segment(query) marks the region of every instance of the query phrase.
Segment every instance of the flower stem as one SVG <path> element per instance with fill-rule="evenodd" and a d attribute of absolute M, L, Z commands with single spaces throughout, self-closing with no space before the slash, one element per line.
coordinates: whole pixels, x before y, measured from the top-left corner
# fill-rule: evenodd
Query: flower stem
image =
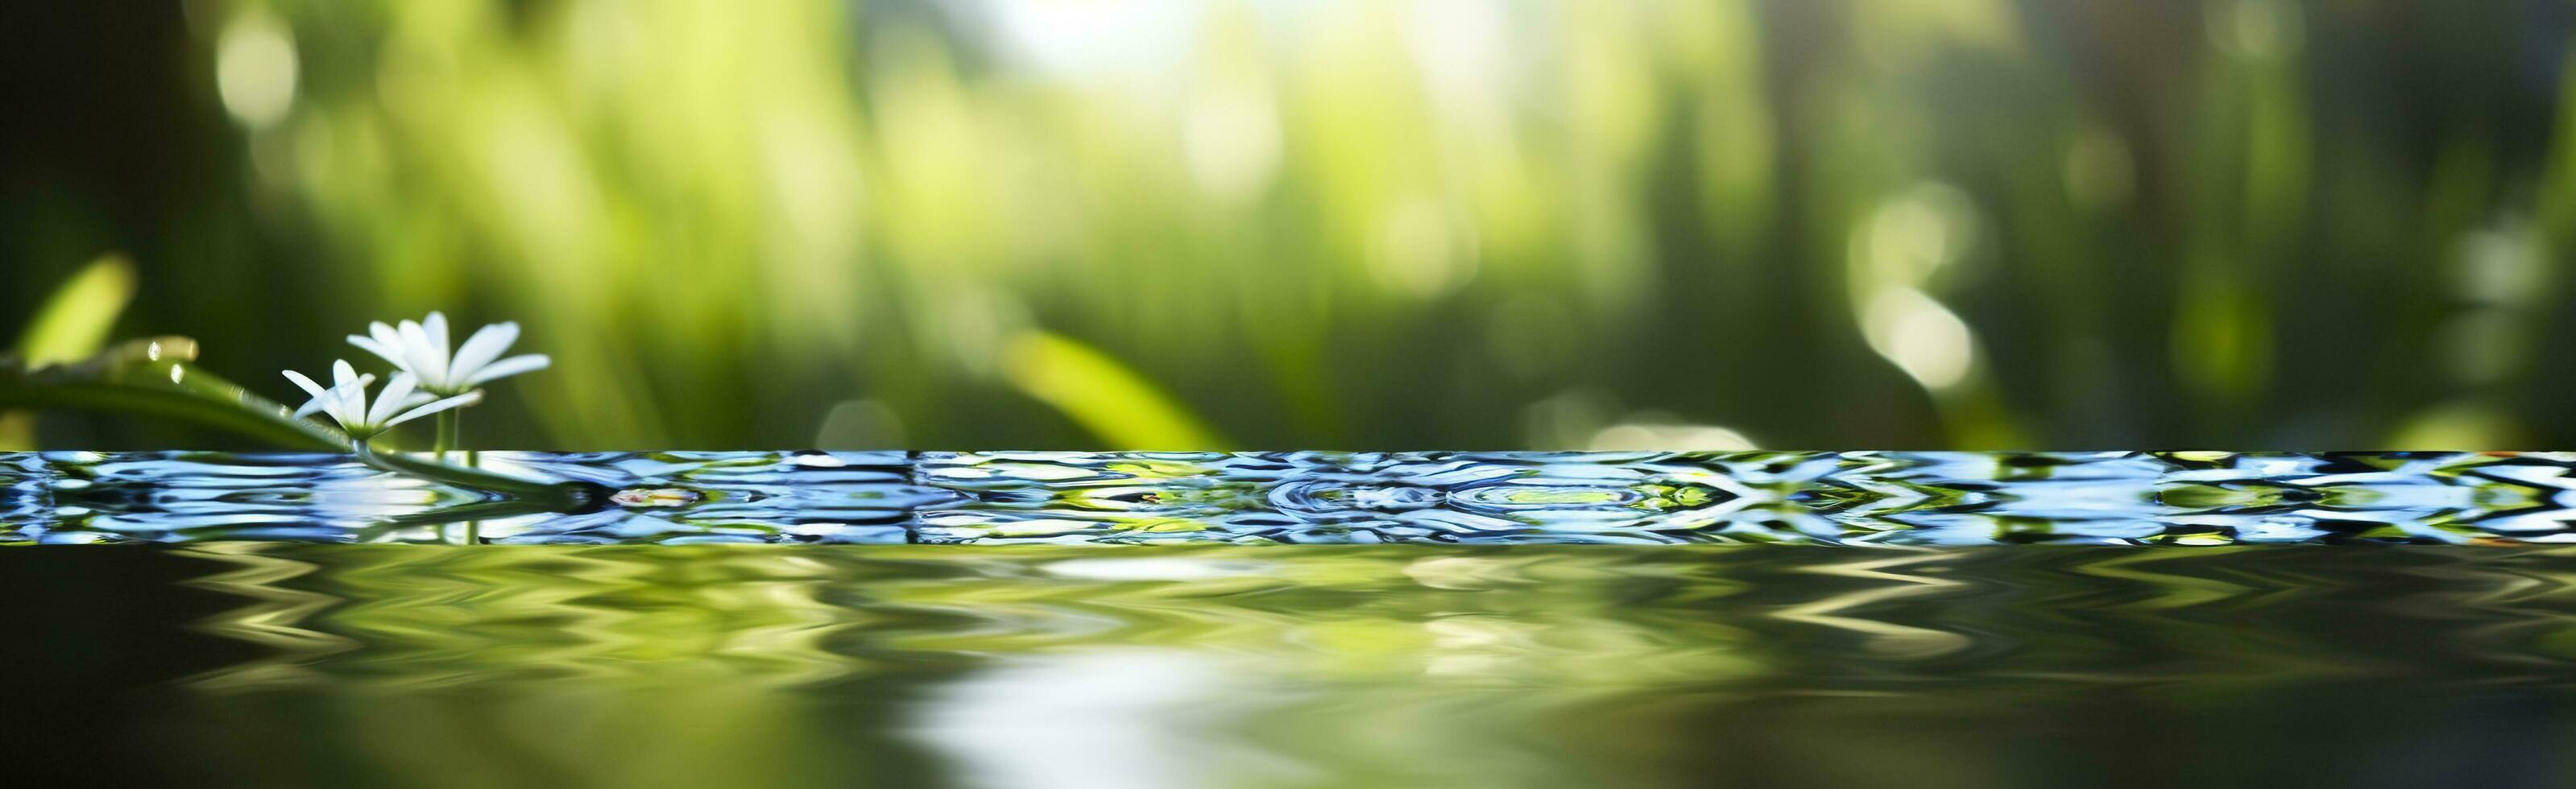
<path fill-rule="evenodd" d="M 448 453 L 457 448 L 459 429 L 459 419 L 456 411 L 450 410 L 435 414 L 436 424 L 433 451 L 440 462 L 444 462 Z"/>

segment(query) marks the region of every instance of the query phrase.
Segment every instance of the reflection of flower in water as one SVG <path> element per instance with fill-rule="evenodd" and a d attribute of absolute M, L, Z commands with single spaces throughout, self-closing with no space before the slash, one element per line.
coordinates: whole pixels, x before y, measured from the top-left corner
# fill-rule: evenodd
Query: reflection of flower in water
<path fill-rule="evenodd" d="M 1023 657 L 975 674 L 938 690 L 920 711 L 910 734 L 957 765 L 966 784 L 988 787 L 1064 787 L 1068 789 L 1179 789 L 1215 785 L 1220 774 L 1241 781 L 1241 771 L 1211 769 L 1225 740 L 1208 732 L 1221 729 L 1228 672 L 1208 656 L 1176 649 L 1131 649 Z"/>

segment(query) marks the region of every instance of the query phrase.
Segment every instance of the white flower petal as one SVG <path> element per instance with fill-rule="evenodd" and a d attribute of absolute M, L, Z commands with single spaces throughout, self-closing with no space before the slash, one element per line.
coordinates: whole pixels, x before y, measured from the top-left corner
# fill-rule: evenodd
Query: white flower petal
<path fill-rule="evenodd" d="M 414 392 L 418 382 L 416 378 L 408 373 L 395 376 L 385 389 L 378 396 L 373 408 L 367 412 L 366 419 L 369 423 L 383 424 L 401 408 Z"/>
<path fill-rule="evenodd" d="M 345 387 L 349 385 L 360 377 L 350 363 L 345 360 L 335 360 L 332 370 L 334 375 L 335 387 Z"/>
<path fill-rule="evenodd" d="M 443 359 L 450 355 L 449 334 L 447 321 L 441 312 L 433 310 L 424 320 L 423 327 L 437 355 Z"/>
<path fill-rule="evenodd" d="M 460 346 L 450 344 L 450 324 L 443 312 L 433 311 L 420 321 L 405 320 L 389 325 L 381 321 L 370 323 L 368 337 L 348 336 L 349 343 L 385 359 L 402 372 L 414 376 L 417 389 L 433 394 L 452 394 L 492 380 L 549 366 L 547 358 L 535 355 L 497 361 L 521 335 L 521 328 L 513 321 L 482 326 Z M 418 395 L 396 398 L 406 408 Z"/>
<path fill-rule="evenodd" d="M 544 369 L 550 365 L 550 358 L 542 354 L 528 354 L 501 360 L 479 370 L 473 376 L 461 384 L 465 386 L 478 386 L 487 382 L 512 375 Z"/>
<path fill-rule="evenodd" d="M 380 321 L 370 323 L 369 329 L 370 337 L 382 349 L 392 353 L 382 353 L 388 362 L 409 371 L 411 363 L 405 351 L 405 345 L 399 332 L 393 327 Z"/>
<path fill-rule="evenodd" d="M 314 402 L 315 409 L 345 428 L 350 428 L 355 421 L 346 406 L 346 392 L 335 388 Z"/>
<path fill-rule="evenodd" d="M 481 401 L 482 393 L 478 390 L 465 394 L 434 401 L 405 412 L 381 424 L 379 428 L 388 428 L 420 417 L 455 408 L 473 404 Z"/>
<path fill-rule="evenodd" d="M 346 339 L 349 343 L 376 356 L 399 369 L 406 364 L 394 347 L 385 345 L 373 338 L 349 334 Z"/>
<path fill-rule="evenodd" d="M 311 395 L 305 403 L 298 407 L 294 413 L 295 418 L 303 418 L 323 409 L 328 403 L 329 393 L 307 377 L 296 371 L 283 371 L 288 379 Z"/>
<path fill-rule="evenodd" d="M 374 374 L 365 374 L 327 392 L 323 410 L 350 431 L 362 431 L 366 429 L 369 421 L 366 417 L 366 390 L 375 380 Z"/>
<path fill-rule="evenodd" d="M 291 370 L 284 370 L 283 374 L 286 378 L 308 393 L 312 397 L 318 399 L 324 395 L 325 389 L 301 373 Z"/>
<path fill-rule="evenodd" d="M 513 321 L 484 326 L 461 346 L 448 366 L 451 377 L 470 380 L 474 373 L 495 360 L 514 343 L 520 332 L 519 326 Z"/>
<path fill-rule="evenodd" d="M 447 382 L 445 355 L 434 347 L 421 324 L 407 320 L 400 323 L 398 331 L 402 338 L 404 351 L 411 363 L 408 370 L 434 386 L 444 386 Z"/>

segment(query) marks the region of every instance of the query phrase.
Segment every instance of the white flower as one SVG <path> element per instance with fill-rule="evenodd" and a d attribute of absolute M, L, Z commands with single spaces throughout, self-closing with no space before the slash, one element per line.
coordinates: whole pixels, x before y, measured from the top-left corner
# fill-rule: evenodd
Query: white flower
<path fill-rule="evenodd" d="M 371 323 L 368 336 L 348 335 L 348 342 L 376 355 L 418 380 L 419 389 L 443 396 L 460 395 L 484 383 L 512 375 L 547 368 L 551 360 L 542 353 L 499 358 L 521 333 L 515 321 L 483 326 L 451 355 L 447 322 L 442 314 L 433 310 L 422 322 L 402 321 L 398 328 L 379 321 Z"/>
<path fill-rule="evenodd" d="M 397 374 L 370 408 L 366 389 L 375 381 L 374 375 L 359 375 L 346 360 L 334 362 L 334 386 L 324 388 L 302 374 L 291 370 L 283 371 L 284 376 L 309 393 L 313 398 L 295 413 L 299 418 L 319 411 L 332 418 L 354 439 L 364 441 L 398 424 L 431 414 L 480 402 L 480 391 L 439 399 L 417 392 L 418 379 L 408 373 Z"/>

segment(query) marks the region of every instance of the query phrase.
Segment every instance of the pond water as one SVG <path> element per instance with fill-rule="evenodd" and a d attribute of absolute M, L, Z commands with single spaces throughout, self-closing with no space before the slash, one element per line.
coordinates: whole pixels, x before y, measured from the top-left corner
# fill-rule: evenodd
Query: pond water
<path fill-rule="evenodd" d="M 324 457 L 70 454 L 13 457 L 5 520 L 15 541 L 142 544 L 0 549 L 0 693 L 14 715 L 12 773 L 45 785 L 1177 787 L 1699 785 L 2007 786 L 2566 785 L 2576 779 L 2576 547 L 2551 545 L 2563 457 L 2536 455 L 2131 455 L 1313 456 L 910 455 L 487 455 L 485 466 L 591 480 L 626 493 L 590 511 L 455 521 L 403 517 L 474 503 L 472 496 L 387 480 Z M 884 544 L 677 545 L 695 538 Z M 1508 489 L 1496 466 L 1545 483 Z"/>
<path fill-rule="evenodd" d="M 1873 545 L 1966 545 L 2037 542 L 2203 545 L 2313 542 L 2550 543 L 2576 539 L 2567 502 L 2576 453 L 2164 453 L 1758 452 L 1719 453 L 1495 452 L 1352 453 L 768 452 L 484 453 L 475 460 L 488 470 L 595 487 L 592 505 L 564 512 L 512 510 L 467 492 L 385 475 L 336 455 L 186 453 L 0 453 L 0 541 L 75 542 L 278 540 L 329 542 L 662 543 L 737 542 L 862 543 L 1807 543 Z"/>
<path fill-rule="evenodd" d="M 12 602 L 0 659 L 16 728 L 14 772 L 45 764 L 70 785 L 1171 787 L 1701 785 L 1975 786 L 2176 785 L 2565 785 L 2576 778 L 2570 660 L 2576 658 L 2576 549 L 2376 546 L 2165 549 L 2023 546 L 1907 550 L 1780 546 L 714 546 L 466 547 L 221 542 L 187 546 L 0 549 L 0 588 Z"/>

